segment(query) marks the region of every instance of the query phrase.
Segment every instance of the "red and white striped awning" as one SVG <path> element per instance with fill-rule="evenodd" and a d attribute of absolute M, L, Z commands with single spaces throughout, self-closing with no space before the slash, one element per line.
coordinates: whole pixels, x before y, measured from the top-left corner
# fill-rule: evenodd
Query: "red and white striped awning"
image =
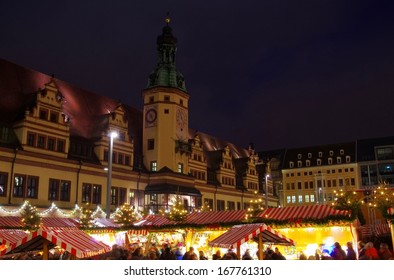
<path fill-rule="evenodd" d="M 42 226 L 45 227 L 75 227 L 79 225 L 79 224 L 75 219 L 71 218 L 50 217 L 43 217 L 42 220 Z"/>
<path fill-rule="evenodd" d="M 148 215 L 142 219 L 134 224 L 136 226 L 161 226 L 170 225 L 174 224 L 174 222 L 167 219 L 166 217 L 158 215 Z"/>
<path fill-rule="evenodd" d="M 321 219 L 325 218 L 329 216 L 349 216 L 349 212 L 346 210 L 338 210 L 328 205 L 306 205 L 304 206 L 292 206 L 286 207 L 270 208 L 266 209 L 261 213 L 257 216 L 267 219 L 278 220 L 286 220 L 290 219 L 295 221 L 299 220 L 301 223 L 303 219 L 313 218 L 311 219 Z"/>
<path fill-rule="evenodd" d="M 25 231 L 21 230 L 11 229 L 0 229 L 0 244 L 5 245 L 5 247 L 10 247 L 15 246 L 12 244 L 15 244 L 20 240 L 28 236 L 28 235 Z"/>
<path fill-rule="evenodd" d="M 295 245 L 294 241 L 277 232 L 270 227 L 264 224 L 259 223 L 257 224 L 249 224 L 239 225 L 233 226 L 230 230 L 213 240 L 208 243 L 210 247 L 231 248 L 236 248 L 249 240 L 255 240 L 258 236 L 258 234 L 262 233 L 262 237 L 263 243 L 266 243 L 282 245 Z"/>
<path fill-rule="evenodd" d="M 25 251 L 37 250 L 39 244 L 37 244 L 40 239 L 46 239 L 52 243 L 52 244 L 60 247 L 67 251 L 77 258 L 85 258 L 105 253 L 110 251 L 111 247 L 95 239 L 83 231 L 76 228 L 60 227 L 43 227 L 20 239 L 10 247 L 0 253 L 0 255 L 6 254 L 12 252 L 21 252 L 21 247 Z"/>
<path fill-rule="evenodd" d="M 0 228 L 18 228 L 23 227 L 23 223 L 22 222 L 21 217 L 15 216 L 0 216 Z"/>
<path fill-rule="evenodd" d="M 148 230 L 146 229 L 131 229 L 133 230 L 128 230 L 127 233 L 128 235 L 133 236 L 144 236 L 148 235 Z"/>
<path fill-rule="evenodd" d="M 119 224 L 115 223 L 113 219 L 101 218 L 95 218 L 94 221 L 95 225 L 100 227 L 119 228 L 120 226 Z"/>
<path fill-rule="evenodd" d="M 374 225 L 368 224 L 361 226 L 358 228 L 363 238 L 368 237 L 375 236 L 379 237 L 380 236 L 390 235 L 391 234 L 390 230 L 390 226 L 387 224 L 376 224 Z"/>
<path fill-rule="evenodd" d="M 190 214 L 186 217 L 185 223 L 191 224 L 204 225 L 223 223 L 238 222 L 239 222 L 245 219 L 245 216 L 247 212 L 247 210 L 233 210 L 229 211 L 212 211 L 198 212 L 194 212 Z"/>

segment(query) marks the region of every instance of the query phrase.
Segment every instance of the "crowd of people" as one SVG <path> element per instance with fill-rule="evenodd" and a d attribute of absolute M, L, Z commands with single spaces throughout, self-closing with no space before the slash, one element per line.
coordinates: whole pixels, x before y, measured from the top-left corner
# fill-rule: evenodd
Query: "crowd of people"
<path fill-rule="evenodd" d="M 89 259 L 110 260 L 206 260 L 210 259 L 215 260 L 252 260 L 259 256 L 253 257 L 247 248 L 240 258 L 237 255 L 231 248 L 222 254 L 221 250 L 217 250 L 209 259 L 203 250 L 196 251 L 193 246 L 183 253 L 180 247 L 171 248 L 170 245 L 165 243 L 159 247 L 153 242 L 149 247 L 131 245 L 126 247 L 115 245 L 112 246 L 112 250 L 104 254 L 93 257 Z M 381 243 L 375 246 L 373 242 L 367 242 L 359 241 L 357 245 L 358 249 L 354 249 L 352 241 L 347 243 L 344 250 L 339 242 L 335 242 L 332 250 L 325 249 L 316 251 L 314 255 L 307 256 L 302 252 L 299 253 L 298 260 L 390 260 L 394 260 L 394 255 L 387 243 Z M 5 256 L 1 259 L 26 260 L 41 260 L 43 255 L 39 252 L 27 252 L 14 255 Z M 263 260 L 286 260 L 286 257 L 280 252 L 278 248 L 267 247 L 263 254 Z M 60 250 L 53 250 L 49 255 L 49 259 L 58 260 L 64 260 L 73 259 L 68 251 Z"/>
<path fill-rule="evenodd" d="M 347 247 L 345 251 L 339 242 L 335 242 L 333 248 L 331 252 L 327 249 L 323 249 L 323 251 L 316 250 L 315 255 L 307 256 L 302 252 L 300 252 L 299 259 L 302 260 L 355 260 L 394 260 L 394 254 L 389 248 L 388 243 L 380 243 L 378 249 L 375 246 L 373 242 L 369 242 L 359 241 L 357 245 L 357 252 L 353 247 L 353 243 L 348 241 L 346 245 Z"/>

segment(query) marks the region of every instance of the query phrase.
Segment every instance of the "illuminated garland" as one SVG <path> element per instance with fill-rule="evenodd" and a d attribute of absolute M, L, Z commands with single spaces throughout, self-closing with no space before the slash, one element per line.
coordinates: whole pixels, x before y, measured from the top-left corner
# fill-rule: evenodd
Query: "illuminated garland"
<path fill-rule="evenodd" d="M 160 211 L 163 216 L 164 216 L 171 221 L 178 222 L 183 222 L 186 218 L 189 213 L 188 212 L 185 208 L 181 200 L 181 197 L 178 195 L 177 194 L 172 202 L 172 207 L 167 211 Z"/>
<path fill-rule="evenodd" d="M 87 229 L 95 227 L 93 213 L 93 211 L 88 208 L 89 204 L 88 205 L 87 203 L 85 208 L 80 208 L 80 217 L 79 215 L 80 228 Z"/>
<path fill-rule="evenodd" d="M 255 197 L 255 198 L 250 200 L 246 215 L 245 216 L 246 221 L 253 222 L 257 220 L 258 219 L 258 215 L 264 210 L 264 208 L 262 204 L 262 200 L 261 197 L 258 196 L 257 192 L 254 193 Z"/>

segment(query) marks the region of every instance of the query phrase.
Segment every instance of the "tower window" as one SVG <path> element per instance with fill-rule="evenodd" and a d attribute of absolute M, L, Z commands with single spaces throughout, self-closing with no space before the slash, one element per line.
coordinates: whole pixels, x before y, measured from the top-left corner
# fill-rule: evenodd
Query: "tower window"
<path fill-rule="evenodd" d="M 48 110 L 42 109 L 39 111 L 39 118 L 43 120 L 47 120 L 48 118 Z"/>
<path fill-rule="evenodd" d="M 183 99 L 180 99 L 180 105 L 183 105 Z"/>
<path fill-rule="evenodd" d="M 157 171 L 157 162 L 156 161 L 152 161 L 150 165 L 151 169 L 150 167 L 151 171 Z"/>
<path fill-rule="evenodd" d="M 164 101 L 170 101 L 170 96 L 169 95 L 165 95 L 164 97 Z"/>
<path fill-rule="evenodd" d="M 151 96 L 149 98 L 149 103 L 153 103 L 154 102 L 154 98 L 155 97 Z"/>
<path fill-rule="evenodd" d="M 148 140 L 147 145 L 147 149 L 150 150 L 154 150 L 155 143 L 154 139 L 148 139 L 147 142 Z"/>
<path fill-rule="evenodd" d="M 178 173 L 183 173 L 183 164 L 182 163 L 178 163 Z"/>
<path fill-rule="evenodd" d="M 164 109 L 164 114 L 169 114 L 169 109 Z"/>

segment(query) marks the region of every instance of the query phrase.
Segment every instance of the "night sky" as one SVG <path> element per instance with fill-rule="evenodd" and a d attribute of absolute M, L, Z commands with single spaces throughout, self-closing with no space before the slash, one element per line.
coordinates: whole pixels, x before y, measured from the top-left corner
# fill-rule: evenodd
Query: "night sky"
<path fill-rule="evenodd" d="M 166 1 L 162 0 L 126 1 L 10 1 L 0 0 L 0 57 L 15 63 L 44 73 L 102 95 L 106 95 L 138 108 L 142 108 L 141 91 L 147 84 L 148 77 L 157 64 L 156 38 L 161 32 L 167 12 L 169 12 L 174 36 L 178 38 L 177 69 L 184 75 L 190 98 L 189 126 L 246 148 L 251 141 L 258 151 L 344 142 L 359 139 L 394 135 L 394 1 L 362 0 L 353 1 L 339 0 L 284 0 Z"/>

